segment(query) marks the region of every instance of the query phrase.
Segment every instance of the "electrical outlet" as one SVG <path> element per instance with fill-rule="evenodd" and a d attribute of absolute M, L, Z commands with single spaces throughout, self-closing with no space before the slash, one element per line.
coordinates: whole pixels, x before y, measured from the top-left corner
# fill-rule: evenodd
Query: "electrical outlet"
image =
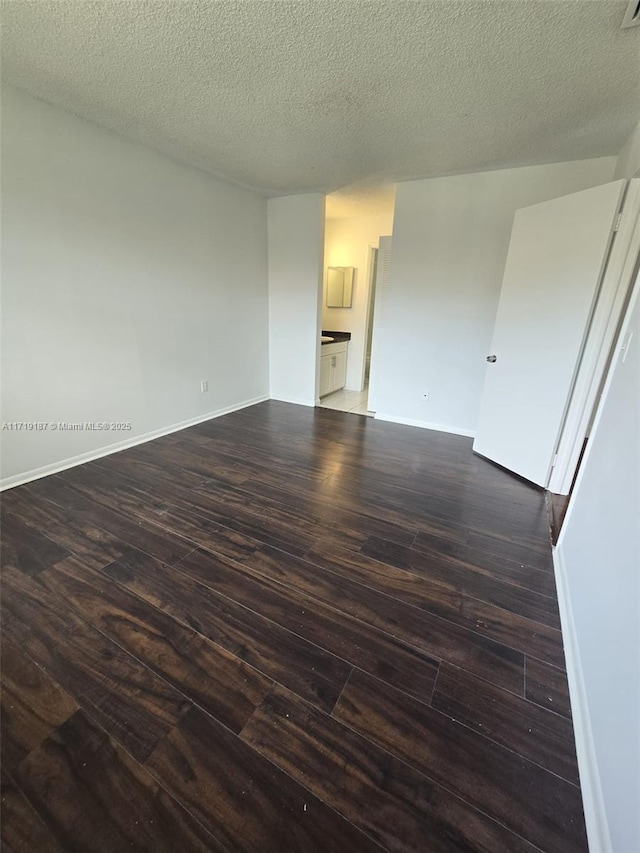
<path fill-rule="evenodd" d="M 202 380 L 201 383 L 201 392 L 203 393 L 208 392 L 208 380 Z"/>

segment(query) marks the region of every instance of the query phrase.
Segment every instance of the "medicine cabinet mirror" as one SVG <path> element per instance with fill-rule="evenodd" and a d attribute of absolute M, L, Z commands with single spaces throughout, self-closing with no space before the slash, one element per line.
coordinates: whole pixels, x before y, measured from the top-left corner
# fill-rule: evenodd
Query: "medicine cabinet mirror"
<path fill-rule="evenodd" d="M 327 296 L 326 301 L 327 307 L 342 308 L 350 308 L 352 305 L 352 297 L 355 268 L 351 267 L 328 267 L 327 274 Z"/>

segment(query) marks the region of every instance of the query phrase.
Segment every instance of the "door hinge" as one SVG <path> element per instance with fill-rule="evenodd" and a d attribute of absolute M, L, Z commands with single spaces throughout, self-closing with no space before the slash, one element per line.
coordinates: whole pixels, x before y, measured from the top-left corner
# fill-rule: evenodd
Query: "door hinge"
<path fill-rule="evenodd" d="M 624 213 L 620 212 L 617 217 L 617 218 L 614 229 L 614 233 L 618 232 L 623 214 Z"/>
<path fill-rule="evenodd" d="M 553 458 L 552 463 L 551 470 L 553 470 L 556 466 L 558 459 L 558 453 L 556 453 Z"/>

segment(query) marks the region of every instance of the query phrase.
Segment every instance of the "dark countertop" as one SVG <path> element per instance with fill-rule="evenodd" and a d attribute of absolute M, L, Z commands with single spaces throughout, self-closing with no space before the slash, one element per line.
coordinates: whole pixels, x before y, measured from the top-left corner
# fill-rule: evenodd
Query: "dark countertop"
<path fill-rule="evenodd" d="M 331 342 L 326 341 L 321 343 L 323 345 L 338 342 L 350 341 L 351 337 L 351 333 L 349 332 L 332 331 L 322 330 L 321 334 L 324 336 L 329 336 L 334 338 L 335 340 Z"/>

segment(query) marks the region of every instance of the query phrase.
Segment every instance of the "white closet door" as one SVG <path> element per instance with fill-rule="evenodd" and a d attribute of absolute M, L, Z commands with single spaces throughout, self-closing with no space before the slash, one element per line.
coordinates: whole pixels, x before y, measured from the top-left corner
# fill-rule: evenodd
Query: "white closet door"
<path fill-rule="evenodd" d="M 488 364 L 474 451 L 541 486 L 547 485 L 560 432 L 596 299 L 623 193 L 625 181 L 618 181 L 519 210 L 515 216 L 494 333 Z"/>

